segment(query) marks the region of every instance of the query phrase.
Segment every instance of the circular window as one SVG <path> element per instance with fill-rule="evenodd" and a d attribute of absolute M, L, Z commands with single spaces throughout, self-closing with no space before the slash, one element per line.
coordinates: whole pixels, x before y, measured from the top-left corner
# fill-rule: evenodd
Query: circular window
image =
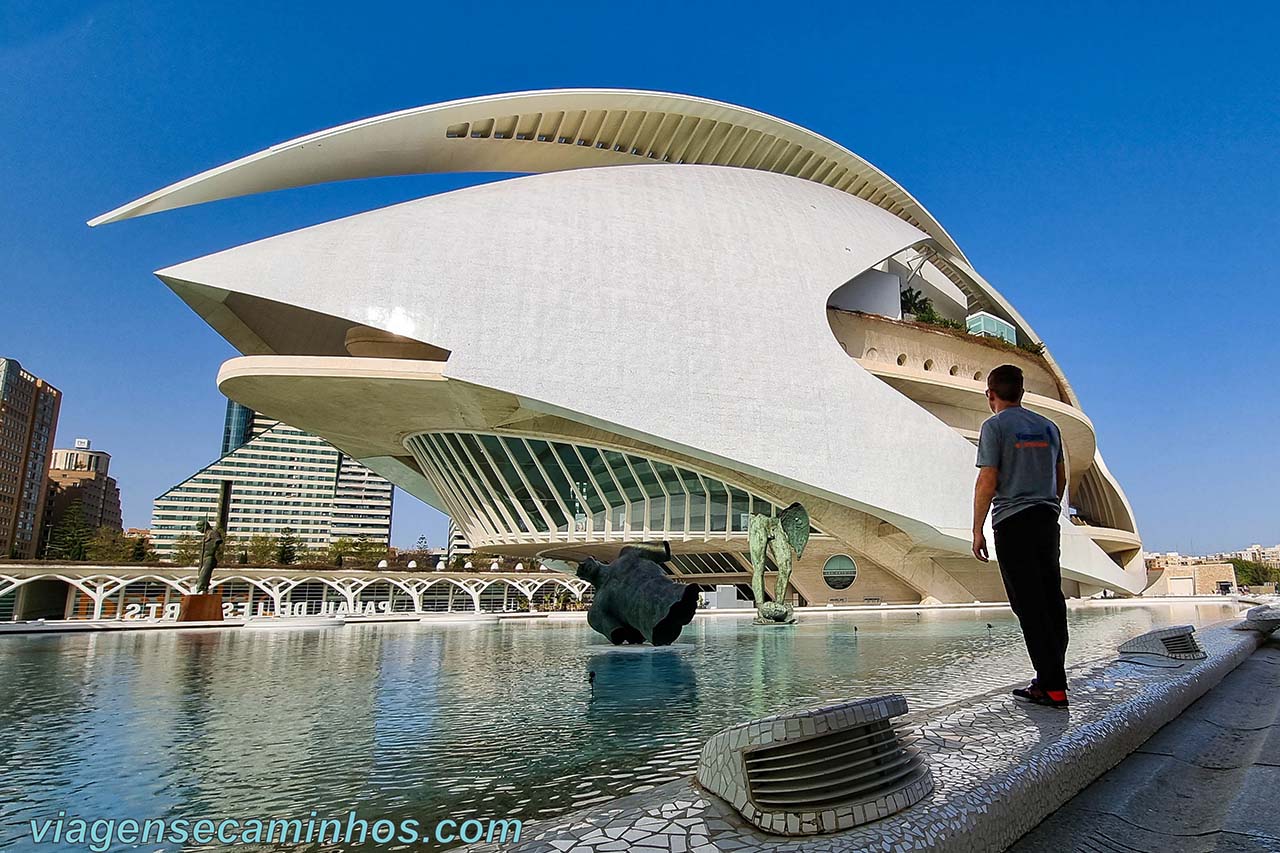
<path fill-rule="evenodd" d="M 873 347 L 866 349 L 865 357 L 871 359 L 877 358 L 879 354 L 877 349 Z"/>
<path fill-rule="evenodd" d="M 932 359 L 927 359 L 924 363 L 924 370 L 929 371 L 933 370 L 934 363 Z"/>
<path fill-rule="evenodd" d="M 976 380 L 981 380 L 982 378 L 982 372 L 980 371 L 976 371 L 973 375 L 973 379 Z"/>
<path fill-rule="evenodd" d="M 959 366 L 953 365 L 949 370 L 949 375 L 954 376 L 958 375 L 959 371 Z"/>
<path fill-rule="evenodd" d="M 900 354 L 897 359 L 897 365 L 901 366 L 905 365 L 907 361 L 907 357 L 906 354 Z"/>
<path fill-rule="evenodd" d="M 851 586 L 856 579 L 857 569 L 855 561 L 847 555 L 834 555 L 825 562 L 823 569 L 823 578 L 828 587 L 834 590 L 844 590 Z"/>

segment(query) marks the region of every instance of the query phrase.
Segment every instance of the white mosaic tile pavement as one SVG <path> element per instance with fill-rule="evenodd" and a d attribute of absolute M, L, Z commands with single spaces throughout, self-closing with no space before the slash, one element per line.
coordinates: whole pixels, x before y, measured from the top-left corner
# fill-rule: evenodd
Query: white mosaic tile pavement
<path fill-rule="evenodd" d="M 852 853 L 856 851 L 1002 851 L 1101 774 L 1111 768 L 1213 686 L 1257 648 L 1263 635 L 1252 631 L 1232 631 L 1226 623 L 1196 634 L 1208 658 L 1202 661 L 1107 660 L 1073 667 L 1069 673 L 1072 705 L 1069 711 L 1018 704 L 1003 690 L 905 718 L 921 732 L 917 745 L 929 763 L 935 789 L 918 803 L 878 821 L 827 835 L 789 837 L 767 834 L 747 823 L 724 801 L 700 788 L 691 778 L 555 819 L 526 825 L 519 843 L 468 846 L 468 853 L 621 853 L 632 850 L 653 853 L 764 853 Z"/>

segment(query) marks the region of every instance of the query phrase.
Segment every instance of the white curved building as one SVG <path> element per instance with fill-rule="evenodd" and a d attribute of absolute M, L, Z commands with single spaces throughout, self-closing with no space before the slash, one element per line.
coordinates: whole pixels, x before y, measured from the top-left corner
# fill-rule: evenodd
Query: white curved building
<path fill-rule="evenodd" d="M 319 435 L 453 518 L 475 549 L 517 555 L 607 555 L 626 541 L 670 539 L 681 578 L 706 584 L 745 582 L 746 516 L 801 500 L 812 516 L 816 534 L 793 576 L 794 593 L 803 603 L 1002 599 L 998 570 L 968 555 L 976 433 L 985 415 L 985 374 L 998 363 L 1016 363 L 1027 374 L 1027 405 L 1059 423 L 1068 455 L 1070 511 L 1063 516 L 1063 566 L 1070 593 L 1141 590 L 1146 580 L 1133 513 L 1098 452 L 1094 429 L 1062 372 L 1026 321 L 978 274 L 942 226 L 903 188 L 855 154 L 809 131 L 750 110 L 687 96 L 629 91 L 561 90 L 467 99 L 368 119 L 287 142 L 157 191 L 93 221 L 97 224 L 208 201 L 328 181 L 396 174 L 457 171 L 534 173 L 421 199 L 262 240 L 164 269 L 158 276 L 244 355 L 223 365 L 218 387 L 247 406 Z M 920 289 L 952 327 L 901 318 L 899 290 Z M 1016 337 L 1019 348 L 952 328 L 978 313 Z"/>

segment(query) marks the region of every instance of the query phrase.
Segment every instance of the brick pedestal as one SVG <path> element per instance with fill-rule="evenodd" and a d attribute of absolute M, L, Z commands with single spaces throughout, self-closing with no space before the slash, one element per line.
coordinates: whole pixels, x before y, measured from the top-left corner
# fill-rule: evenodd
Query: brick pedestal
<path fill-rule="evenodd" d="M 193 594 L 182 596 L 178 618 L 178 622 L 203 621 L 223 621 L 221 594 Z"/>

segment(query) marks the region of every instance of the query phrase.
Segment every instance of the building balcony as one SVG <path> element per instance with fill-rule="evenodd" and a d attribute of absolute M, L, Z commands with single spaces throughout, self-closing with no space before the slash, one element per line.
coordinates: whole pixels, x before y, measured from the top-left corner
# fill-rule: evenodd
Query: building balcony
<path fill-rule="evenodd" d="M 1029 349 L 1016 346 L 997 336 L 978 335 L 949 327 L 829 307 L 826 312 L 833 333 L 845 352 L 865 366 L 888 365 L 928 375 L 978 383 L 985 389 L 985 380 L 991 369 L 1002 364 L 1013 364 L 1023 369 L 1027 392 L 1061 402 L 1069 400 L 1043 357 Z"/>

